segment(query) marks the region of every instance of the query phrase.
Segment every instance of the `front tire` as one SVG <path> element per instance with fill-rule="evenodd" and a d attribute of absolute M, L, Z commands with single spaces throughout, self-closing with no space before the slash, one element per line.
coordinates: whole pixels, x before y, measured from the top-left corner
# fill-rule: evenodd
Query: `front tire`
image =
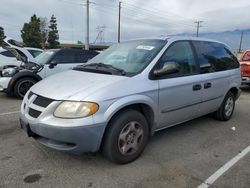
<path fill-rule="evenodd" d="M 138 111 L 132 109 L 128 109 L 120 112 L 110 121 L 107 132 L 105 135 L 103 146 L 103 153 L 105 157 L 114 162 L 120 164 L 125 164 L 133 161 L 139 157 L 143 151 L 145 147 L 149 137 L 149 131 L 148 124 L 144 116 Z"/>
<path fill-rule="evenodd" d="M 28 90 L 34 85 L 37 81 L 32 78 L 23 78 L 19 80 L 18 80 L 14 86 L 14 93 L 15 97 L 20 98 L 18 99 L 23 99 Z"/>
<path fill-rule="evenodd" d="M 221 121 L 226 121 L 230 120 L 233 114 L 235 106 L 235 97 L 233 93 L 232 92 L 228 92 L 223 101 L 223 102 L 220 107 L 215 113 L 215 118 Z"/>

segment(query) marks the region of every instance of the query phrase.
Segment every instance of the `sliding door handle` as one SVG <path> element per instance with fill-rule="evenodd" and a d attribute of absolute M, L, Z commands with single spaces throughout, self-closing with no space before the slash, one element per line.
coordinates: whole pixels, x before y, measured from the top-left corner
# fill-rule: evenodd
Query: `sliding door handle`
<path fill-rule="evenodd" d="M 193 85 L 193 91 L 196 91 L 201 90 L 202 87 L 201 84 L 195 84 L 197 85 Z"/>

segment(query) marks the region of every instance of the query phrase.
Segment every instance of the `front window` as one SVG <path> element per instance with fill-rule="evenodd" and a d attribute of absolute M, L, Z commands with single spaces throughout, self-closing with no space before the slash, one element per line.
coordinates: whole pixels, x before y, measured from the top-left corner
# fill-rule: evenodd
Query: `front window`
<path fill-rule="evenodd" d="M 196 73 L 197 73 L 197 68 L 194 56 L 193 51 L 188 41 L 178 41 L 180 42 L 173 43 L 166 51 L 163 55 L 158 62 L 158 68 L 161 69 L 168 63 L 172 63 L 174 62 L 178 64 L 180 69 L 179 72 L 170 76 L 175 76 L 190 75 Z"/>
<path fill-rule="evenodd" d="M 35 58 L 35 59 L 38 64 L 46 64 L 51 57 L 53 56 L 56 51 L 46 51 L 42 53 Z"/>
<path fill-rule="evenodd" d="M 92 59 L 86 64 L 88 65 L 98 63 L 100 63 L 111 66 L 124 71 L 128 74 L 134 74 L 138 73 L 144 69 L 154 58 L 166 43 L 166 41 L 162 40 L 153 40 L 147 39 L 149 40 L 144 39 L 146 40 L 141 40 L 131 41 L 113 45 L 108 49 Z"/>

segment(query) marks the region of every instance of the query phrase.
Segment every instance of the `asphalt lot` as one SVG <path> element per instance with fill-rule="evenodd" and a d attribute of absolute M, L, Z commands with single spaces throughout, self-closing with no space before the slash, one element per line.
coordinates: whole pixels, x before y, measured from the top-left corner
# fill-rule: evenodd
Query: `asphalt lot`
<path fill-rule="evenodd" d="M 190 188 L 197 187 L 221 167 L 250 145 L 250 88 L 245 87 L 241 96 L 237 102 L 235 112 L 232 119 L 227 122 L 219 122 L 208 116 L 197 119 L 156 133 L 147 146 L 145 151 L 141 157 L 133 163 L 126 165 L 116 165 L 103 158 L 101 154 L 87 154 L 79 156 L 74 156 L 49 149 L 37 143 L 32 139 L 27 137 L 23 131 L 19 128 L 18 118 L 19 118 L 18 112 L 21 101 L 12 98 L 8 98 L 4 95 L 0 93 L 0 188 L 11 187 L 71 187 L 110 188 L 152 188 Z M 209 187 L 242 188 L 250 188 L 250 153 L 240 160 Z"/>

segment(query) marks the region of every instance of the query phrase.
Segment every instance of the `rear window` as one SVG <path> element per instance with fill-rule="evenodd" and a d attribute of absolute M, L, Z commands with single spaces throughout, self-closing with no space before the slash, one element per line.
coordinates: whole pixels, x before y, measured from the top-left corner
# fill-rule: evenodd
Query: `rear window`
<path fill-rule="evenodd" d="M 198 58 L 200 65 L 200 72 L 203 73 L 208 73 L 233 69 L 238 68 L 239 64 L 236 58 L 225 45 L 219 43 L 200 41 L 193 41 L 198 57 Z"/>

